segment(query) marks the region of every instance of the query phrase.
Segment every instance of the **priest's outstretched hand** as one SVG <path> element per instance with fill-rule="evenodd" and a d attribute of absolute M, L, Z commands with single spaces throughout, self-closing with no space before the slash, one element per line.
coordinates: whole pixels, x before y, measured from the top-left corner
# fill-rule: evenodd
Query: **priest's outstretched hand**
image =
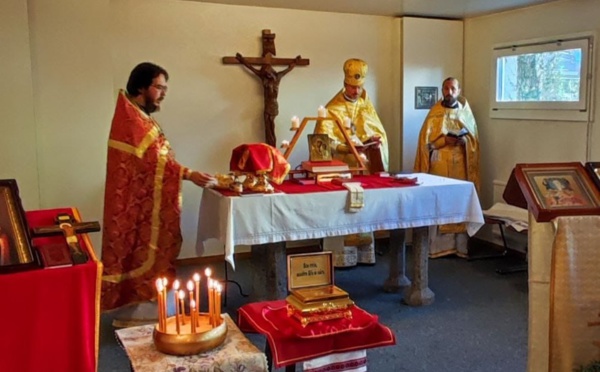
<path fill-rule="evenodd" d="M 187 179 L 191 181 L 195 184 L 201 187 L 209 187 L 217 183 L 217 180 L 211 175 L 206 173 L 195 171 L 190 171 L 187 176 Z"/>

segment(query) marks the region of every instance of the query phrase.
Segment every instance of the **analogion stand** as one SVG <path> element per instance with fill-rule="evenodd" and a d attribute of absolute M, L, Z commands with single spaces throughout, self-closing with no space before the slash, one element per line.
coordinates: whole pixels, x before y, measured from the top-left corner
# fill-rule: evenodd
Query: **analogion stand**
<path fill-rule="evenodd" d="M 303 327 L 299 321 L 287 315 L 287 308 L 285 300 L 252 303 L 247 304 L 238 309 L 238 324 L 243 332 L 263 334 L 267 339 L 265 346 L 270 371 L 274 368 L 285 367 L 287 372 L 295 371 L 295 363 L 302 362 L 334 354 L 345 353 L 378 347 L 395 345 L 396 341 L 394 333 L 387 327 L 378 322 L 376 317 L 356 306 L 350 308 L 352 315 L 351 319 L 345 318 L 313 323 Z M 334 328 L 335 332 L 327 331 Z"/>
<path fill-rule="evenodd" d="M 3 304 L 0 308 L 0 348 L 1 352 L 0 371 L 64 371 L 95 372 L 97 368 L 97 356 L 99 342 L 100 296 L 102 265 L 96 257 L 92 246 L 87 234 L 77 234 L 81 249 L 89 256 L 89 260 L 81 264 L 64 267 L 34 269 L 15 273 L 0 275 L 0 285 Z M 74 208 L 27 211 L 26 216 L 30 228 L 53 225 L 57 215 L 63 213 L 71 214 L 76 220 L 81 221 L 78 210 Z M 33 246 L 39 246 L 66 242 L 63 236 L 33 238 Z"/>

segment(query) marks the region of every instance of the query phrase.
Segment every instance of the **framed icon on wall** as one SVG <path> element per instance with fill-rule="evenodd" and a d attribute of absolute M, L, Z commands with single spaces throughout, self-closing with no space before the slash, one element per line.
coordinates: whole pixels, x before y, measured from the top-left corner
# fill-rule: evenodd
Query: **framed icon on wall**
<path fill-rule="evenodd" d="M 420 109 L 429 109 L 437 102 L 438 98 L 438 87 L 415 87 L 415 109 L 419 110 Z"/>

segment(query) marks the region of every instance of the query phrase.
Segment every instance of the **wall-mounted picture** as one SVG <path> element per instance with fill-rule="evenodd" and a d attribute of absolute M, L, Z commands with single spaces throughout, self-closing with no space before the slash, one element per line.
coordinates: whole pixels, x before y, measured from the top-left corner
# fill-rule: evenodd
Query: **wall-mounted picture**
<path fill-rule="evenodd" d="M 569 215 L 600 215 L 600 192 L 597 188 L 581 163 L 549 163 L 527 164 L 517 164 L 515 168 L 515 175 L 521 189 L 527 201 L 529 208 L 538 222 L 547 222 L 558 216 Z"/>
<path fill-rule="evenodd" d="M 0 273 L 16 271 L 31 268 L 37 266 L 31 245 L 29 233 L 19 195 L 16 180 L 12 179 L 0 180 Z"/>
<path fill-rule="evenodd" d="M 415 87 L 415 109 L 429 109 L 437 102 L 438 98 L 438 87 Z"/>
<path fill-rule="evenodd" d="M 308 138 L 309 152 L 309 157 L 310 161 L 328 161 L 332 160 L 332 156 L 330 146 L 330 140 L 328 134 L 310 134 L 306 137 Z"/>

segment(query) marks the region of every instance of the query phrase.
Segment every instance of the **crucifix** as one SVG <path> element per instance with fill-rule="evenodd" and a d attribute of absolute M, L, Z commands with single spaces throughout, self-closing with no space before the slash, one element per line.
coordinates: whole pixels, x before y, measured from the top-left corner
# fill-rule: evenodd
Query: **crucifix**
<path fill-rule="evenodd" d="M 299 55 L 294 58 L 275 58 L 276 53 L 274 40 L 276 36 L 270 30 L 266 29 L 262 31 L 262 57 L 243 57 L 240 53 L 236 53 L 236 57 L 222 57 L 223 64 L 241 64 L 257 76 L 261 81 L 263 86 L 264 102 L 264 115 L 265 135 L 266 143 L 272 146 L 276 146 L 275 127 L 275 118 L 279 114 L 277 97 L 278 97 L 279 84 L 282 78 L 296 66 L 304 66 L 309 65 L 309 59 L 304 59 Z M 272 66 L 287 66 L 284 70 L 276 71 Z M 260 68 L 254 67 L 259 65 Z"/>
<path fill-rule="evenodd" d="M 65 213 L 56 215 L 56 221 L 57 225 L 32 228 L 32 237 L 38 237 L 60 235 L 64 236 L 70 251 L 74 264 L 81 264 L 88 261 L 88 255 L 80 246 L 77 234 L 100 231 L 100 226 L 98 222 L 76 222 L 71 215 Z"/>

